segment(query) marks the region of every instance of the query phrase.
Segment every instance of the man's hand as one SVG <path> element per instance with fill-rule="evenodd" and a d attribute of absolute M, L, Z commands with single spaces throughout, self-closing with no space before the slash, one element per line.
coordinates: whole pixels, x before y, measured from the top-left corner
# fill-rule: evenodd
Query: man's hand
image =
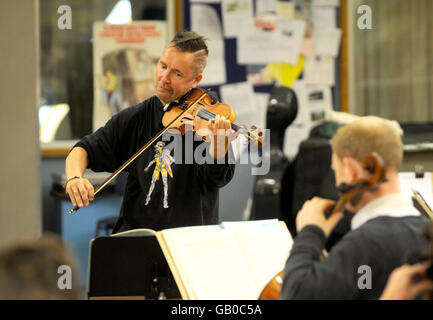
<path fill-rule="evenodd" d="M 78 206 L 80 209 L 83 205 L 88 206 L 90 202 L 94 200 L 94 188 L 90 181 L 84 178 L 76 178 L 71 180 L 66 184 L 65 191 L 69 196 L 74 207 Z"/>
<path fill-rule="evenodd" d="M 321 198 L 315 196 L 314 198 L 305 202 L 301 210 L 298 212 L 296 220 L 297 232 L 301 231 L 305 226 L 309 225 L 313 225 L 317 226 L 322 229 L 327 238 L 338 222 L 343 216 L 343 212 L 337 212 L 332 214 L 327 220 L 325 216 L 325 211 L 330 209 L 335 203 L 334 201 Z"/>
<path fill-rule="evenodd" d="M 425 264 L 404 265 L 394 270 L 389 277 L 385 288 L 380 298 L 382 300 L 406 300 L 413 299 L 426 290 L 433 290 L 433 282 L 425 277 L 425 272 L 429 265 L 428 263 L 423 263 Z"/>
<path fill-rule="evenodd" d="M 231 122 L 224 117 L 219 116 L 221 115 L 216 115 L 215 119 L 209 120 L 208 125 L 212 137 L 211 140 L 210 152 L 212 157 L 215 159 L 219 159 L 225 156 L 228 150 L 230 143 L 237 138 L 238 134 L 231 129 Z"/>

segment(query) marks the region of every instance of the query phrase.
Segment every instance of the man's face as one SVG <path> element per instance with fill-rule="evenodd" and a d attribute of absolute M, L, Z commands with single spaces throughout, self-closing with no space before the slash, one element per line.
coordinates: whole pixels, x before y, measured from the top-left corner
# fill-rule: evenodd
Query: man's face
<path fill-rule="evenodd" d="M 155 87 L 157 95 L 163 104 L 165 104 L 182 96 L 192 88 L 196 88 L 202 77 L 202 73 L 196 75 L 192 68 L 194 60 L 194 53 L 182 52 L 173 47 L 167 47 L 163 53 L 158 63 L 156 72 Z"/>

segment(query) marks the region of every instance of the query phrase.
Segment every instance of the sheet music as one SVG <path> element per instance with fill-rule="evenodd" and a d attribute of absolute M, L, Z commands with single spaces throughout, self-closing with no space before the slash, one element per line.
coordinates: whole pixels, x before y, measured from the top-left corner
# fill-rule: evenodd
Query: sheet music
<path fill-rule="evenodd" d="M 219 299 L 242 300 L 257 299 L 259 292 L 250 274 L 245 270 L 248 270 L 247 266 L 232 234 L 229 230 L 223 229 L 219 226 L 193 227 L 179 228 L 164 230 L 162 232 L 178 269 L 187 288 L 188 292 L 193 292 L 191 299 L 200 299 L 215 300 Z"/>
<path fill-rule="evenodd" d="M 266 220 L 252 221 L 236 224 L 231 224 L 230 227 L 237 241 L 246 262 L 250 270 L 256 285 L 261 291 L 277 273 L 283 270 L 291 249 L 293 242 L 292 238 L 286 227 L 281 226 L 277 219 L 272 220 Z"/>
<path fill-rule="evenodd" d="M 412 197 L 412 189 L 414 189 L 420 193 L 428 205 L 433 209 L 433 196 L 432 179 L 432 175 L 430 172 L 426 172 L 422 178 L 416 178 L 414 172 L 399 172 L 399 179 L 400 189 L 402 193 Z"/>
<path fill-rule="evenodd" d="M 293 240 L 284 224 L 280 224 L 277 219 L 266 220 L 229 222 L 225 222 L 218 226 L 202 226 L 168 229 L 162 231 L 165 241 L 188 293 L 191 299 L 207 299 L 211 300 L 224 299 L 239 299 L 244 300 L 257 299 L 265 286 L 276 274 L 282 270 L 289 255 Z"/>

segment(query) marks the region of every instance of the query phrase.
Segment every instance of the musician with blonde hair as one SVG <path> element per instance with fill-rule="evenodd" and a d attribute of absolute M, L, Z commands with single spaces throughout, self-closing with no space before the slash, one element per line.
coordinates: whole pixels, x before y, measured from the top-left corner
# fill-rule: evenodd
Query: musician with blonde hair
<path fill-rule="evenodd" d="M 402 265 L 411 253 L 425 246 L 425 240 L 420 233 L 428 220 L 415 209 L 410 198 L 400 193 L 398 175 L 403 156 L 403 151 L 400 132 L 386 120 L 369 115 L 340 128 L 331 140 L 332 152 L 332 165 L 337 186 L 346 191 L 370 179 L 372 172 L 364 166 L 364 158 L 373 155 L 379 160 L 379 167 L 383 169 L 383 179 L 351 199 L 345 207 L 355 213 L 351 223 L 351 229 L 328 253 L 323 259 L 322 254 L 327 238 L 337 223 L 343 217 L 343 212 L 335 212 L 328 219 L 324 212 L 331 209 L 335 202 L 317 197 L 305 202 L 296 219 L 298 233 L 285 266 L 281 295 L 281 299 L 377 299 L 381 295 L 390 274 L 395 268 Z"/>

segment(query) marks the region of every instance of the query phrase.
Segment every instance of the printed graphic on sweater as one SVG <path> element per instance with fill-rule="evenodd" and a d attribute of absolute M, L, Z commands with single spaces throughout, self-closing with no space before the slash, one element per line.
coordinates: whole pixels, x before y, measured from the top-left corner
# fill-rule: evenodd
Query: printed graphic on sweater
<path fill-rule="evenodd" d="M 147 193 L 145 205 L 148 205 L 151 199 L 151 195 L 153 191 L 156 181 L 159 180 L 160 175 L 161 175 L 164 187 L 163 207 L 168 209 L 168 191 L 167 174 L 169 174 L 173 179 L 173 175 L 170 164 L 175 162 L 174 158 L 170 154 L 170 150 L 164 148 L 166 144 L 160 140 L 155 146 L 155 154 L 154 158 L 143 171 L 148 171 L 151 166 L 155 163 L 155 168 L 153 172 L 151 184 L 148 193 Z"/>

